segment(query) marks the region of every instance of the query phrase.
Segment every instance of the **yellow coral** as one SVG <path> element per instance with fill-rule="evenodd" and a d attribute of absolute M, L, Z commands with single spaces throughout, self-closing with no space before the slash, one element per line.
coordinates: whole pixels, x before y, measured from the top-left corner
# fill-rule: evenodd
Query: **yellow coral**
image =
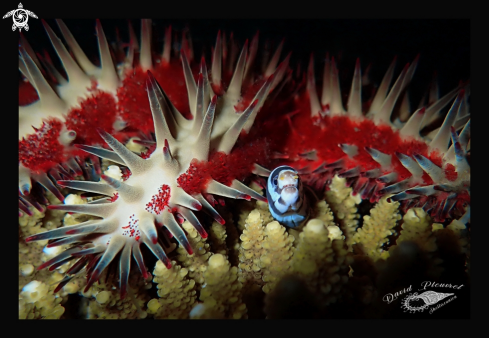
<path fill-rule="evenodd" d="M 264 231 L 263 220 L 259 211 L 255 208 L 247 217 L 244 230 L 241 236 L 240 235 L 241 242 L 239 250 L 239 281 L 243 284 L 245 288 L 252 285 L 256 285 L 260 286 L 263 284 L 262 277 L 262 272 L 260 266 L 260 258 L 263 253 L 262 242 L 264 238 Z"/>
<path fill-rule="evenodd" d="M 470 270 L 470 243 L 466 230 L 467 229 L 465 225 L 461 222 L 457 220 L 453 220 L 447 227 L 447 228 L 452 230 L 458 237 L 458 242 L 461 247 L 461 251 L 466 254 L 466 264 L 467 272 L 471 271 Z"/>
<path fill-rule="evenodd" d="M 205 284 L 201 290 L 199 299 L 204 303 L 198 306 L 199 311 L 193 311 L 191 317 L 196 319 L 199 318 L 227 318 L 238 319 L 246 317 L 246 305 L 242 303 L 241 294 L 241 284 L 238 280 L 237 267 L 231 267 L 229 262 L 222 254 L 215 254 L 209 260 L 209 264 L 208 268 L 204 273 Z"/>
<path fill-rule="evenodd" d="M 188 221 L 183 225 L 195 254 L 189 256 L 182 247 L 171 256 L 180 263 L 173 262 L 172 269 L 166 269 L 159 260 L 154 270 L 154 282 L 158 284 L 158 298 L 151 299 L 147 290 L 152 284 L 144 284 L 137 269 L 132 269 L 127 299 L 120 299 L 117 283 L 100 284 L 96 283 L 86 292 L 81 292 L 87 280 L 82 276 L 76 276 L 54 296 L 52 292 L 58 281 L 63 278 L 63 271 L 70 267 L 72 262 L 66 264 L 51 272 L 46 269 L 39 271 L 34 269 L 44 261 L 57 254 L 62 247 L 43 250 L 47 241 L 24 243 L 23 237 L 58 227 L 77 224 L 81 221 L 61 212 L 49 210 L 45 213 L 33 210 L 34 216 L 19 217 L 19 311 L 19 318 L 59 318 L 63 313 L 68 294 L 80 292 L 87 299 L 82 306 L 88 318 L 114 319 L 131 318 L 145 318 L 149 312 L 156 318 L 246 318 L 248 311 L 250 317 L 259 317 L 264 293 L 271 293 L 281 279 L 293 277 L 304 282 L 308 290 L 322 307 L 343 298 L 352 259 L 348 244 L 357 240 L 367 255 L 375 259 L 388 257 L 382 246 L 386 243 L 400 217 L 398 211 L 398 203 L 387 203 L 383 198 L 371 211 L 370 216 L 365 216 L 363 227 L 357 230 L 353 238 L 344 235 L 356 227 L 356 199 L 350 195 L 351 189 L 340 185 L 341 180 L 335 179 L 330 192 L 326 193 L 328 201 L 318 201 L 311 215 L 315 217 L 302 228 L 292 229 L 284 227 L 272 219 L 266 203 L 258 202 L 254 203 L 240 202 L 242 233 L 238 240 L 238 232 L 233 223 L 233 214 L 225 208 L 219 211 L 226 221 L 226 226 L 214 222 L 208 230 L 209 240 L 202 239 Z M 468 241 L 464 224 L 455 220 L 444 229 L 442 224 L 433 224 L 426 213 L 420 209 L 412 209 L 405 216 L 401 234 L 397 242 L 414 241 L 426 252 L 431 253 L 430 262 L 436 264 L 442 261 L 435 255 L 437 230 L 450 231 L 456 235 L 453 239 L 454 243 L 458 242 L 468 256 Z M 371 284 L 364 286 L 362 301 L 368 304 L 377 291 Z M 38 284 L 39 294 L 21 291 L 22 287 L 35 279 Z M 87 202 L 78 195 L 71 195 L 71 204 Z M 140 280 L 135 282 L 135 274 Z"/>
<path fill-rule="evenodd" d="M 239 203 L 238 201 L 239 207 L 240 205 L 239 212 L 238 220 L 237 224 L 237 228 L 240 233 L 242 233 L 245 228 L 246 219 L 251 211 L 256 209 L 256 202 L 248 203 L 243 202 Z"/>
<path fill-rule="evenodd" d="M 345 238 L 341 230 L 338 226 L 334 225 L 329 225 L 331 226 L 327 226 L 328 232 L 329 233 L 328 236 L 331 240 L 337 239 L 338 240 L 344 240 Z"/>
<path fill-rule="evenodd" d="M 32 216 L 25 214 L 19 217 L 19 293 L 23 286 L 27 284 L 34 279 L 36 274 L 38 274 L 36 267 L 42 264 L 41 257 L 43 248 L 47 243 L 47 241 L 43 241 L 28 243 L 25 242 L 24 238 L 26 237 L 43 231 L 42 224 L 42 220 L 45 215 L 44 212 L 40 212 L 32 207 L 29 208 L 33 214 Z M 37 279 L 42 281 L 45 279 L 38 276 Z"/>
<path fill-rule="evenodd" d="M 23 215 L 19 217 L 19 225 L 24 228 L 27 229 L 30 227 L 36 226 L 37 225 L 41 222 L 45 215 L 45 212 L 41 212 L 33 207 L 29 207 L 29 209 L 33 215 L 31 216 L 24 214 Z"/>
<path fill-rule="evenodd" d="M 300 234 L 298 243 L 291 262 L 292 268 L 292 272 L 303 278 L 311 291 L 322 299 L 324 305 L 335 302 L 341 289 L 341 285 L 347 282 L 348 278 L 348 266 L 351 262 L 346 254 L 347 252 L 342 239 L 338 240 L 331 240 L 328 229 L 322 220 L 318 219 L 311 219 L 306 225 Z"/>
<path fill-rule="evenodd" d="M 405 241 L 415 242 L 422 251 L 426 252 L 431 259 L 430 262 L 431 266 L 430 273 L 433 277 L 439 276 L 442 272 L 443 268 L 441 267 L 442 259 L 436 257 L 437 246 L 436 241 L 436 237 L 433 230 L 440 227 L 435 226 L 433 229 L 433 223 L 429 215 L 421 208 L 414 208 L 408 210 L 403 219 L 402 229 L 399 237 L 396 242 L 395 246 L 391 247 L 389 251 L 394 250 L 396 246 Z"/>
<path fill-rule="evenodd" d="M 340 178 L 335 175 L 329 188 L 330 190 L 325 193 L 326 200 L 330 206 L 342 231 L 346 237 L 346 242 L 350 251 L 352 251 L 353 238 L 357 227 L 358 227 L 358 220 L 359 216 L 357 207 L 361 200 L 360 195 L 352 196 L 352 188 L 346 186 L 346 178 Z"/>
<path fill-rule="evenodd" d="M 44 248 L 48 241 L 46 240 L 26 243 L 25 238 L 32 235 L 54 229 L 61 226 L 64 213 L 56 210 L 47 210 L 41 212 L 31 206 L 29 210 L 34 214 L 31 216 L 24 214 L 19 219 L 19 292 L 25 285 L 34 280 L 46 283 L 51 273 L 46 269 L 39 271 L 35 269 L 42 264 L 45 256 Z M 53 205 L 61 203 L 50 193 L 46 196 Z M 66 268 L 64 265 L 62 268 Z"/>
<path fill-rule="evenodd" d="M 89 299 L 88 307 L 86 309 L 86 319 L 142 319 L 147 317 L 147 313 L 144 309 L 146 303 L 148 302 L 149 298 L 145 291 L 146 287 L 141 277 L 137 274 L 131 273 L 127 290 L 127 296 L 122 300 L 120 296 L 119 290 L 109 284 L 100 284 L 96 283 L 89 288 L 90 289 L 80 294 Z"/>
<path fill-rule="evenodd" d="M 228 251 L 227 249 L 226 240 L 227 236 L 226 231 L 226 227 L 223 225 L 217 222 L 213 222 L 213 223 L 210 229 L 209 236 L 211 240 L 212 244 L 213 252 L 222 254 L 227 256 Z"/>
<path fill-rule="evenodd" d="M 230 211 L 229 207 L 223 207 L 218 210 L 221 215 L 224 219 L 226 223 L 224 224 L 226 235 L 225 242 L 227 249 L 227 253 L 228 259 L 232 265 L 237 265 L 239 261 L 238 255 L 239 253 L 239 235 L 237 227 L 235 226 L 233 213 Z"/>
<path fill-rule="evenodd" d="M 203 273 L 207 267 L 207 261 L 211 254 L 209 246 L 205 239 L 201 237 L 192 225 L 187 220 L 181 225 L 187 233 L 187 237 L 194 253 L 190 256 L 183 247 L 179 246 L 177 249 L 178 254 L 177 259 L 183 267 L 186 267 L 189 271 L 189 277 L 195 281 L 197 285 L 197 289 L 199 289 L 203 282 Z"/>
<path fill-rule="evenodd" d="M 273 221 L 274 221 L 274 219 L 270 212 L 269 208 L 268 203 L 261 201 L 256 201 L 256 205 L 255 206 L 256 208 L 259 212 L 263 221 L 263 224 L 267 224 Z"/>
<path fill-rule="evenodd" d="M 353 262 L 353 258 L 352 254 L 349 250 L 344 240 L 345 237 L 337 226 L 328 226 L 327 228 L 329 233 L 328 237 L 332 240 L 332 247 L 335 254 L 335 267 L 329 271 L 330 273 L 334 270 L 336 270 L 336 275 L 340 277 L 338 283 L 333 284 L 331 294 L 334 295 L 340 295 L 342 291 L 342 286 L 348 282 L 349 274 L 351 268 L 350 266 Z"/>
<path fill-rule="evenodd" d="M 466 227 L 463 223 L 459 221 L 454 219 L 446 228 L 451 230 L 457 235 L 459 244 L 461 248 L 461 251 L 468 255 L 470 254 L 470 247 L 468 239 L 466 233 Z"/>
<path fill-rule="evenodd" d="M 153 274 L 155 275 L 153 282 L 157 283 L 159 299 L 151 299 L 148 303 L 148 313 L 154 314 L 154 318 L 163 319 L 188 319 L 190 311 L 194 305 L 196 300 L 195 281 L 188 278 L 188 269 L 182 268 L 173 260 L 171 269 L 166 268 L 161 261 L 157 261 Z"/>
<path fill-rule="evenodd" d="M 31 216 L 25 214 L 19 217 L 19 221 L 21 236 L 22 239 L 29 236 L 42 232 L 60 227 L 62 224 L 62 220 L 65 214 L 65 211 L 53 210 L 44 210 L 43 212 L 39 212 L 36 208 L 30 207 L 29 210 L 34 214 Z M 53 194 L 49 193 L 46 196 L 51 204 L 56 205 L 61 203 L 55 198 Z M 47 244 L 47 241 L 39 241 L 36 245 L 43 247 Z"/>
<path fill-rule="evenodd" d="M 268 223 L 265 229 L 265 236 L 262 245 L 264 253 L 260 258 L 260 265 L 263 270 L 263 280 L 265 284 L 263 288 L 264 293 L 269 293 L 273 289 L 280 278 L 290 270 L 290 260 L 293 254 L 293 248 L 292 244 L 294 240 L 294 236 L 287 234 L 285 227 L 275 221 Z"/>
<path fill-rule="evenodd" d="M 387 203 L 387 196 L 383 196 L 370 212 L 370 216 L 364 216 L 363 228 L 358 228 L 353 238 L 353 243 L 357 243 L 361 245 L 361 250 L 375 261 L 382 259 L 386 259 L 389 257 L 389 253 L 383 249 L 383 245 L 389 242 L 388 236 L 394 234 L 394 228 L 401 217 L 398 211 L 399 207 L 399 202 Z"/>
<path fill-rule="evenodd" d="M 407 211 L 403 218 L 402 230 L 400 235 L 396 242 L 397 245 L 404 241 L 413 241 L 417 243 L 421 249 L 427 252 L 433 252 L 437 249 L 435 236 L 432 233 L 432 221 L 429 215 L 421 208 L 414 208 Z"/>
<path fill-rule="evenodd" d="M 34 280 L 24 286 L 19 296 L 19 319 L 59 319 L 65 310 L 60 304 L 62 300 L 61 296 L 53 294 L 54 288 L 50 288 L 47 284 Z"/>
<path fill-rule="evenodd" d="M 252 203 L 246 202 L 241 202 L 240 206 L 240 210 L 238 224 L 237 228 L 240 232 L 244 231 L 245 227 L 246 221 L 251 211 L 256 210 L 260 213 L 263 223 L 263 224 L 267 224 L 273 221 L 274 219 L 269 210 L 268 203 L 256 200 L 258 201 Z M 255 183 L 255 187 L 254 191 L 258 189 L 258 187 Z M 263 194 L 260 187 L 259 192 Z"/>
<path fill-rule="evenodd" d="M 320 219 L 325 225 L 326 226 L 334 225 L 334 217 L 329 205 L 324 200 L 318 202 L 315 207 L 316 213 L 315 219 Z"/>

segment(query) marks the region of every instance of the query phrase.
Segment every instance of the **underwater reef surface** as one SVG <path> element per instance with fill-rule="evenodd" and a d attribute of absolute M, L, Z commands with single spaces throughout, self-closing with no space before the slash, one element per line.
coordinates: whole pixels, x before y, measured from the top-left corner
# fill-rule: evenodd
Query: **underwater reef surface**
<path fill-rule="evenodd" d="M 423 56 L 424 43 L 405 42 L 415 50 L 378 65 L 371 50 L 347 57 L 335 39 L 329 46 L 312 46 L 309 51 L 297 50 L 297 36 L 272 36 L 269 41 L 262 31 L 241 40 L 240 31 L 219 30 L 216 38 L 192 32 L 178 21 L 173 24 L 149 20 L 135 21 L 117 31 L 108 23 L 97 21 L 73 22 L 43 21 L 47 45 L 22 33 L 19 46 L 19 319 L 118 318 L 240 319 L 257 318 L 468 318 L 470 287 L 470 85 L 461 65 L 454 83 L 441 74 L 448 60 L 441 60 L 437 77 L 426 71 L 423 62 L 431 63 L 433 55 Z M 308 217 L 299 227 L 289 228 L 271 215 L 266 193 L 269 172 L 283 164 L 297 169 Z M 415 33 L 431 26 L 428 21 L 412 22 Z M 350 26 L 367 29 L 371 23 L 349 21 Z M 85 24 L 97 35 L 79 33 Z M 465 60 L 462 51 L 455 62 Z"/>

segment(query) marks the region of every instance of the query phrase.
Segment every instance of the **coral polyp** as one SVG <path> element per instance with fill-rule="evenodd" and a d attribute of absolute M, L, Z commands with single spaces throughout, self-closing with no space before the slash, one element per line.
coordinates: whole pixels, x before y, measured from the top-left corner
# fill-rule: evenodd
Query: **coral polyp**
<path fill-rule="evenodd" d="M 392 270 L 397 261 L 415 262 L 420 276 L 446 282 L 452 275 L 465 283 L 470 265 L 470 83 L 464 80 L 440 96 L 435 80 L 415 109 L 409 97 L 422 56 L 418 55 L 396 75 L 396 58 L 376 86 L 358 58 L 349 73 L 340 67 L 342 57 L 326 53 L 321 81 L 316 81 L 315 58 L 311 53 L 306 71 L 293 64 L 290 52 L 283 58 L 284 40 L 273 51 L 259 48 L 258 34 L 240 44 L 232 35 L 219 31 L 210 51 L 197 57 L 189 32 L 165 27 L 162 50 L 158 50 L 151 19 L 142 20 L 140 38 L 129 21 L 127 40 L 107 41 L 101 21 L 95 22 L 99 59 L 87 55 L 63 21 L 56 20 L 63 42 L 45 20 L 41 22 L 60 62 L 53 62 L 48 53 L 36 53 L 22 34 L 19 45 L 20 94 L 19 101 L 19 203 L 21 284 L 26 286 L 20 294 L 22 318 L 35 318 L 45 302 L 54 308 L 46 317 L 63 315 L 57 300 L 72 292 L 91 299 L 86 311 L 89 318 L 186 318 L 288 318 L 283 309 L 298 309 L 294 296 L 307 306 L 313 317 L 327 317 L 337 309 L 345 317 L 351 304 L 359 317 L 370 310 L 388 318 L 388 311 L 376 300 L 386 289 L 392 274 L 411 275 L 408 265 Z M 452 274 L 451 257 L 457 256 L 464 266 Z M 149 282 L 152 273 L 159 288 L 157 300 Z M 32 287 L 42 290 L 42 298 L 32 296 Z M 457 252 L 450 257 L 447 242 Z M 119 307 L 127 309 L 121 317 L 117 314 Z"/>

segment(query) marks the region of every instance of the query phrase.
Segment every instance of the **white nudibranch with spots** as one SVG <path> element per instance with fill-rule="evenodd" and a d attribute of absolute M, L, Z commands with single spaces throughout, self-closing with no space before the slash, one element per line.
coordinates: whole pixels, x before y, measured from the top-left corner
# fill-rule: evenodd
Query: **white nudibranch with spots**
<path fill-rule="evenodd" d="M 273 217 L 283 225 L 294 228 L 299 226 L 309 218 L 309 204 L 301 181 L 298 172 L 290 166 L 279 166 L 273 170 L 268 178 L 267 187 L 267 197 L 269 205 L 269 209 Z"/>

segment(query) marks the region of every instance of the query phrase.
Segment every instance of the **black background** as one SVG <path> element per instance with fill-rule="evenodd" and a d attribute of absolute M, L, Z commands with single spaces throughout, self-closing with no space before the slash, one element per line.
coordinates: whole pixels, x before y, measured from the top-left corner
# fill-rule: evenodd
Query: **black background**
<path fill-rule="evenodd" d="M 225 31 L 228 36 L 231 31 L 241 47 L 246 39 L 251 39 L 258 29 L 260 33 L 260 49 L 264 46 L 266 40 L 270 41 L 272 53 L 283 38 L 285 41 L 281 59 L 289 52 L 292 52 L 291 66 L 295 68 L 300 63 L 303 70 L 307 67 L 310 54 L 314 53 L 317 78 L 321 79 L 322 64 L 327 51 L 333 56 L 340 57 L 339 66 L 340 71 L 352 73 L 356 58 L 360 57 L 362 70 L 372 63 L 371 76 L 374 83 L 379 83 L 383 75 L 394 56 L 398 56 L 396 75 L 400 72 L 405 63 L 412 61 L 419 52 L 421 56 L 413 82 L 414 98 L 420 97 L 431 81 L 434 70 L 437 74 L 441 95 L 453 89 L 460 80 L 469 80 L 470 20 L 464 19 L 286 19 L 153 19 L 153 29 L 157 52 L 162 50 L 164 30 L 169 24 L 177 33 L 188 28 L 191 34 L 196 57 L 204 54 L 209 64 L 211 50 L 219 30 Z M 98 55 L 94 19 L 64 19 L 65 22 L 79 43 L 90 57 Z M 46 49 L 57 60 L 40 20 L 29 19 L 30 31 L 23 33 L 36 51 Z M 109 41 L 115 39 L 116 26 L 123 40 L 128 41 L 127 19 L 101 19 L 102 25 Z M 139 39 L 140 29 L 140 19 L 132 19 L 131 21 Z M 45 19 L 60 37 L 59 30 L 54 19 Z"/>

